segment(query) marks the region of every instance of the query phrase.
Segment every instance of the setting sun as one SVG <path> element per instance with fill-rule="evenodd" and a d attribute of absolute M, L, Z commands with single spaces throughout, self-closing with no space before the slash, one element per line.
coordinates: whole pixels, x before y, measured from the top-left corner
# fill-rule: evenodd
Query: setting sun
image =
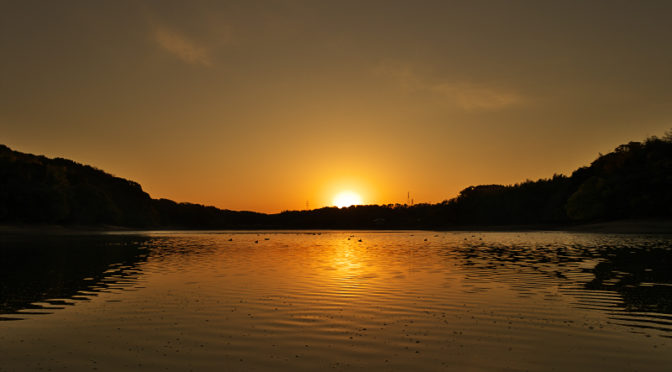
<path fill-rule="evenodd" d="M 78 370 L 93 367 L 110 371 L 141 367 L 175 372 L 219 369 L 223 366 L 255 371 L 344 369 L 374 372 L 389 370 L 617 370 L 672 371 L 672 88 L 672 47 L 672 0 L 504 1 L 311 1 L 307 0 L 223 1 L 41 1 L 0 1 L 0 372 L 45 369 Z"/>
<path fill-rule="evenodd" d="M 362 199 L 359 194 L 349 191 L 345 191 L 336 195 L 333 200 L 333 204 L 339 208 L 362 204 Z"/>

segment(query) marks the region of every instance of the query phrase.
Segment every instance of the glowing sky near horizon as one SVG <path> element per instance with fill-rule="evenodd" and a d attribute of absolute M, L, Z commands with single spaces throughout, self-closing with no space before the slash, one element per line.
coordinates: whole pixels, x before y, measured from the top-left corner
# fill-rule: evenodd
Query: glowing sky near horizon
<path fill-rule="evenodd" d="M 670 1 L 319 1 L 119 1 L 0 1 L 0 142 L 18 151 L 69 158 L 138 182 L 154 197 L 206 204 L 228 209 L 273 212 L 330 205 L 338 193 L 349 190 L 360 195 L 363 203 L 405 203 L 409 191 L 415 202 L 438 202 L 453 197 L 467 185 L 517 182 L 571 172 L 622 143 L 662 134 L 672 127 L 672 29 Z"/>

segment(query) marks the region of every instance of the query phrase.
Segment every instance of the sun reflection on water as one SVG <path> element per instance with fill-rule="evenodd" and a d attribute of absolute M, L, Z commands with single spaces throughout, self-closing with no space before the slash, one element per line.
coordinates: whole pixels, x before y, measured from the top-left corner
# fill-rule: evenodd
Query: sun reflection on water
<path fill-rule="evenodd" d="M 667 269 L 672 256 L 669 241 L 595 235 L 486 233 L 361 232 L 255 232 L 155 233 L 130 241 L 130 246 L 101 260 L 95 255 L 77 254 L 82 259 L 89 259 L 100 275 L 72 270 L 73 278 L 81 273 L 87 289 L 109 281 L 121 251 L 131 254 L 133 290 L 101 290 L 89 299 L 46 315 L 25 318 L 4 327 L 0 339 L 4 366 L 37 369 L 57 359 L 71 370 L 90 368 L 68 351 L 74 350 L 112 371 L 150 360 L 155 370 L 214 370 L 224 364 L 242 370 L 313 370 L 323 368 L 355 370 L 452 370 L 534 369 L 545 365 L 562 366 L 564 370 L 619 368 L 635 356 L 651 366 L 667 366 L 672 360 L 672 319 L 668 301 L 672 280 Z M 63 272 L 57 260 L 39 260 L 31 275 L 36 283 L 53 283 L 50 272 Z M 26 297 L 33 301 L 44 300 L 43 291 Z M 14 280 L 14 293 L 30 292 Z"/>

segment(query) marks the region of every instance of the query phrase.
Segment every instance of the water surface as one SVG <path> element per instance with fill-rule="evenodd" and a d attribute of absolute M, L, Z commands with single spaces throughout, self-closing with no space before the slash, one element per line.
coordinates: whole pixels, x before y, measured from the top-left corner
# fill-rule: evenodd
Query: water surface
<path fill-rule="evenodd" d="M 666 371 L 672 366 L 672 237 L 559 233 L 401 232 L 162 232 L 59 236 L 32 236 L 8 235 L 0 238 L 0 342 L 0 371 L 39 370 L 241 370 L 459 370 L 542 371 L 561 370 Z"/>

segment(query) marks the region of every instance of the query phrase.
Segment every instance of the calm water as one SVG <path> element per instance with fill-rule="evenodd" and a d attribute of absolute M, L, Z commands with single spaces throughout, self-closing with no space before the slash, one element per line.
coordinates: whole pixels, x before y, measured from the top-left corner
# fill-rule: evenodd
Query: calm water
<path fill-rule="evenodd" d="M 2 236 L 0 244 L 0 371 L 39 370 L 172 370 L 179 371 L 228 370 L 387 370 L 532 371 L 607 370 L 672 371 L 672 237 L 555 233 L 405 232 L 241 232 L 106 234 L 87 236 Z"/>

